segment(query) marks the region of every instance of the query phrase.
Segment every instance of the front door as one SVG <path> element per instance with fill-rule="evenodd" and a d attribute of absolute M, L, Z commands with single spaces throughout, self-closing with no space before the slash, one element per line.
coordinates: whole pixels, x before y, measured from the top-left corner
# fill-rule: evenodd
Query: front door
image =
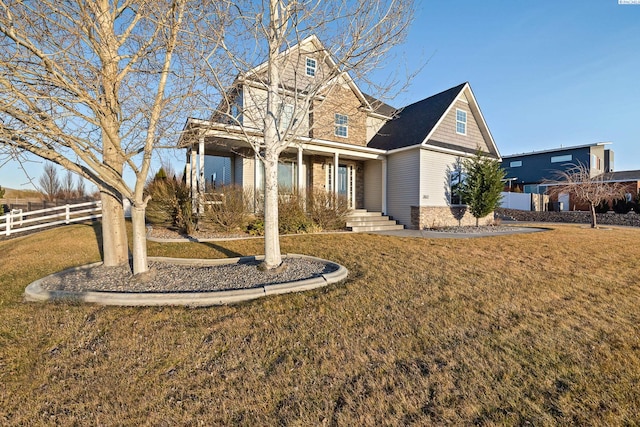
<path fill-rule="evenodd" d="M 348 196 L 348 170 L 347 166 L 339 165 L 338 172 L 338 194 L 342 195 L 346 197 Z"/>

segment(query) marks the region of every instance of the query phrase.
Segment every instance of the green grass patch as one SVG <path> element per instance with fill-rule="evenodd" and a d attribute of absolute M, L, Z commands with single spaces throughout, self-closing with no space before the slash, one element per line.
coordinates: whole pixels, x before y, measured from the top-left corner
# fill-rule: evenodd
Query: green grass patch
<path fill-rule="evenodd" d="M 0 243 L 0 424 L 88 425 L 319 425 L 564 424 L 615 425 L 640 423 L 640 325 L 638 268 L 640 229 L 591 230 L 573 226 L 558 226 L 551 232 L 472 239 L 416 239 L 362 234 L 308 235 L 281 238 L 283 252 L 307 254 L 339 262 L 351 271 L 346 282 L 309 292 L 271 297 L 237 305 L 207 308 L 123 308 L 63 303 L 45 304 L 24 303 L 21 296 L 27 284 L 48 273 L 100 260 L 97 226 L 75 225 Z M 149 243 L 150 256 L 213 258 L 262 254 L 262 239 L 208 243 Z"/>

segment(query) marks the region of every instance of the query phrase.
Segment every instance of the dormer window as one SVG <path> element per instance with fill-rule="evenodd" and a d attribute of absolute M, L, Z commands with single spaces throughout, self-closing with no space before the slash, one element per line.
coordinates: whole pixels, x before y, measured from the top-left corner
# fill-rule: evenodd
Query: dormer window
<path fill-rule="evenodd" d="M 456 132 L 457 134 L 466 135 L 467 118 L 467 114 L 464 110 L 456 109 Z"/>
<path fill-rule="evenodd" d="M 317 62 L 315 59 L 311 58 L 306 58 L 306 75 L 311 77 L 315 77 L 317 69 Z"/>

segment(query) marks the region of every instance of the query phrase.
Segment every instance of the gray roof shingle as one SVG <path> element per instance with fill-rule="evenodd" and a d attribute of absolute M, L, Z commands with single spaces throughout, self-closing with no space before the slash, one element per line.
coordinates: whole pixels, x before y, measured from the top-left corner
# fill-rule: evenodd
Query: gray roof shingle
<path fill-rule="evenodd" d="M 466 82 L 459 85 L 412 104 L 398 110 L 395 118 L 387 122 L 369 142 L 368 147 L 389 150 L 406 147 L 422 143 L 467 83 Z"/>
<path fill-rule="evenodd" d="M 397 109 L 387 104 L 382 101 L 377 99 L 370 95 L 363 93 L 363 95 L 367 101 L 372 106 L 374 112 L 382 115 L 388 117 L 393 117 Z"/>

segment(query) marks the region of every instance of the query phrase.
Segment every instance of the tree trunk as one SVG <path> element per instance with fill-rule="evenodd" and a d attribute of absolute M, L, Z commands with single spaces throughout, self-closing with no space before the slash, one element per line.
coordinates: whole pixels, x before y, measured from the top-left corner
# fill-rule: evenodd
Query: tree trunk
<path fill-rule="evenodd" d="M 265 157 L 264 165 L 265 175 L 265 189 L 264 212 L 265 223 L 264 227 L 265 251 L 264 268 L 271 269 L 278 267 L 282 262 L 279 238 L 278 215 L 278 180 L 277 176 L 278 166 L 278 155 L 270 151 Z"/>
<path fill-rule="evenodd" d="M 141 206 L 135 203 L 131 210 L 132 216 L 133 234 L 132 238 L 133 256 L 133 274 L 136 275 L 146 273 L 149 269 L 148 264 L 147 251 L 146 230 L 145 219 L 146 203 Z"/>
<path fill-rule="evenodd" d="M 102 234 L 103 264 L 106 266 L 116 266 L 124 264 L 128 262 L 128 254 L 127 239 L 123 205 L 121 200 L 106 192 L 101 192 L 102 210 Z"/>
<path fill-rule="evenodd" d="M 595 204 L 591 203 L 590 202 L 591 218 L 591 228 L 596 228 L 597 224 L 597 220 L 595 208 Z"/>

